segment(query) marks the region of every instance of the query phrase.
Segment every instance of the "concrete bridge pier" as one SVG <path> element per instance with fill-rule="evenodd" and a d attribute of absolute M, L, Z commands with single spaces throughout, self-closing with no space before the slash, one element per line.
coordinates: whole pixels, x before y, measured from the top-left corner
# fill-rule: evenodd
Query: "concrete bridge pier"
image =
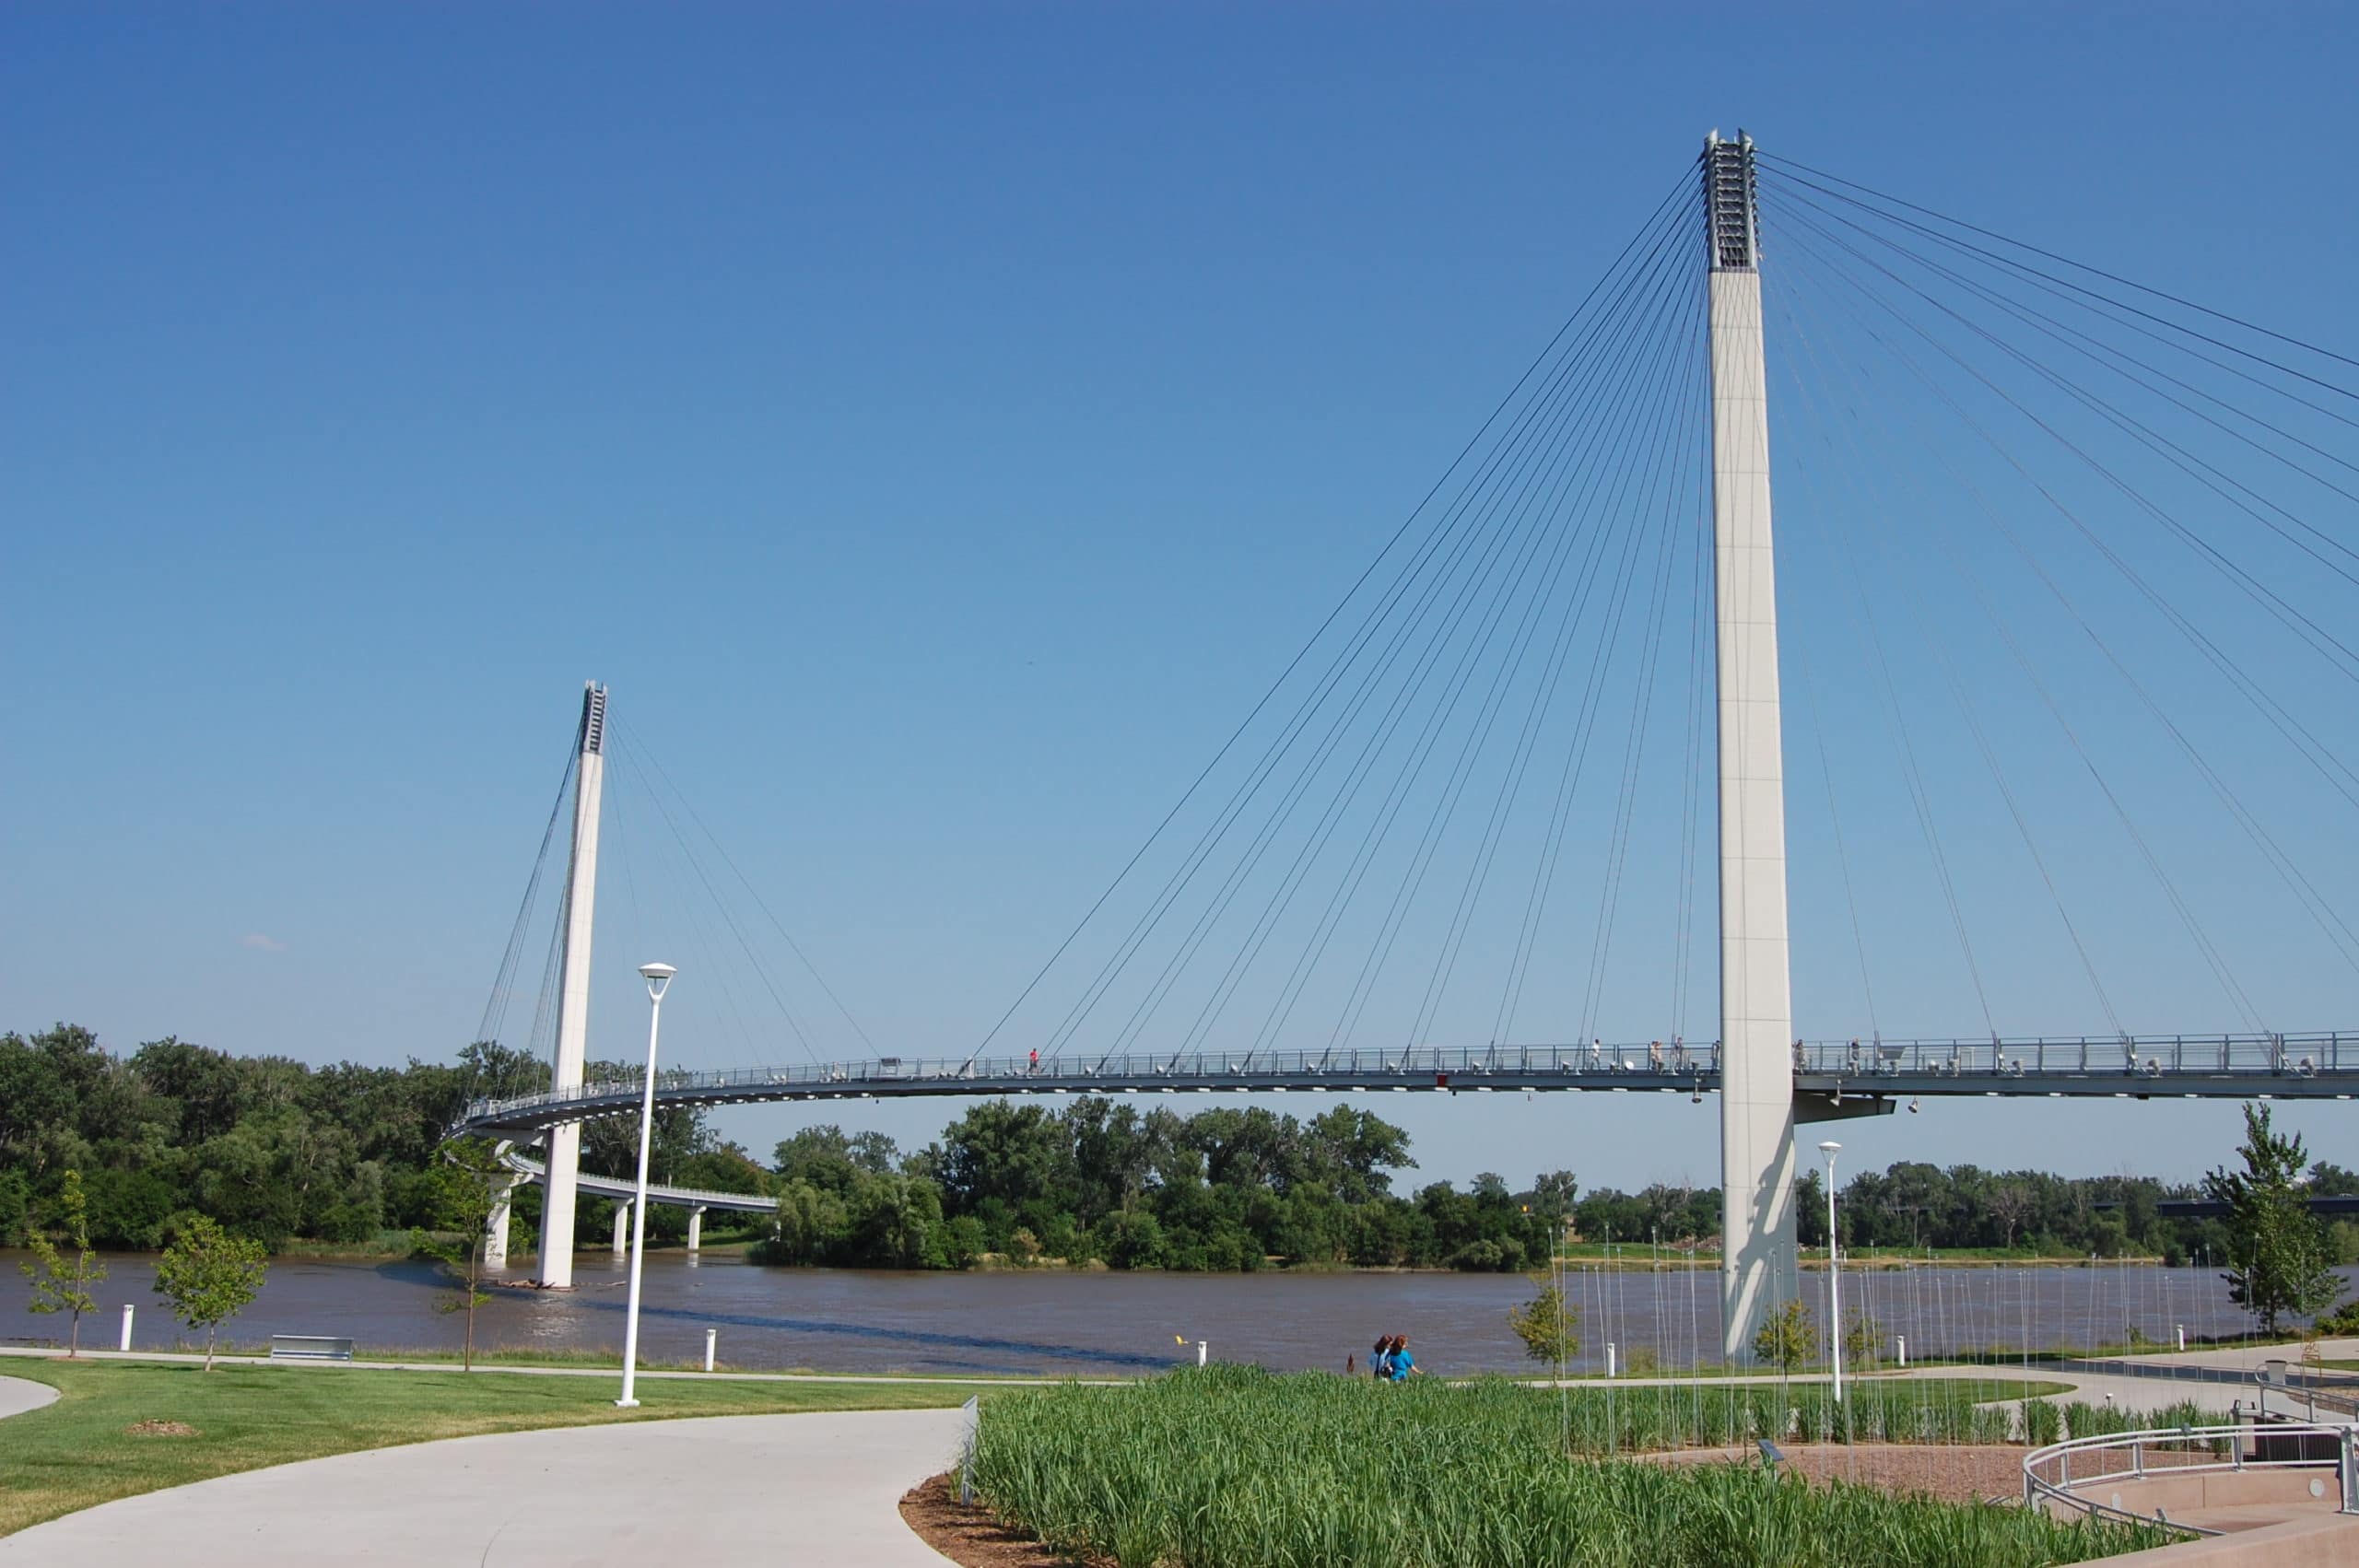
<path fill-rule="evenodd" d="M 618 1201 L 615 1207 L 612 1251 L 615 1258 L 622 1258 L 628 1256 L 630 1219 L 633 1207 L 631 1201 Z"/>
<path fill-rule="evenodd" d="M 705 1206 L 699 1205 L 690 1209 L 687 1240 L 687 1250 L 693 1255 L 700 1249 L 702 1220 L 707 1211 Z"/>
<path fill-rule="evenodd" d="M 603 769 L 603 736 L 606 702 L 606 689 L 593 683 L 586 685 L 579 731 L 573 837 L 563 917 L 565 921 L 557 1044 L 551 1076 L 551 1090 L 560 1093 L 580 1087 L 584 1074 Z M 546 1133 L 546 1176 L 538 1273 L 544 1288 L 571 1288 L 581 1124 L 577 1121 L 551 1127 Z"/>
<path fill-rule="evenodd" d="M 500 1187 L 486 1221 L 483 1257 L 485 1267 L 492 1269 L 503 1269 L 507 1266 L 513 1193 L 519 1179 L 511 1176 Z"/>

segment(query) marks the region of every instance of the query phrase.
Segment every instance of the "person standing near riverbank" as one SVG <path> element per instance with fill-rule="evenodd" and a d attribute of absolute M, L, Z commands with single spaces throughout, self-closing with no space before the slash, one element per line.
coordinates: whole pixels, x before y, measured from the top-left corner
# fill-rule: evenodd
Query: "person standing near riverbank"
<path fill-rule="evenodd" d="M 1404 1383 L 1413 1373 L 1422 1375 L 1415 1366 L 1405 1336 L 1394 1336 L 1391 1342 L 1391 1347 L 1387 1361 L 1389 1380 L 1396 1384 Z"/>

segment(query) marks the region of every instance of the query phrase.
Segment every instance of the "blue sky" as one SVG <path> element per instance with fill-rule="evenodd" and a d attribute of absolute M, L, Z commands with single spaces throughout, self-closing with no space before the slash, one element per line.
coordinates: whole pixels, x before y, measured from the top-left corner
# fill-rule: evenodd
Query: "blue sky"
<path fill-rule="evenodd" d="M 0 19 L 0 337 L 8 824 L 0 843 L 0 1025 L 86 1022 L 120 1048 L 165 1034 L 319 1060 L 439 1057 L 474 1034 L 560 765 L 581 681 L 608 680 L 626 730 L 677 782 L 872 1036 L 915 1056 L 978 1039 L 1718 127 L 2334 346 L 2359 343 L 2341 270 L 2351 217 L 2326 198 L 2358 24 L 2342 9 L 2169 6 L 1763 8 L 1723 16 L 1567 7 L 16 7 Z M 1717 1155 L 1709 1107 L 1419 1103 L 1401 1112 L 1436 1174 L 1571 1166 L 1591 1180 L 1708 1179 Z M 2233 1142 L 2234 1108 L 1966 1106 L 1855 1131 L 1857 1154 L 2192 1175 Z M 757 976 L 736 972 L 738 1018 L 697 997 L 687 873 L 661 871 L 664 827 L 627 781 L 620 808 L 647 898 L 608 906 L 594 1047 L 623 1055 L 640 1027 L 628 969 L 656 946 L 685 967 L 667 1034 L 692 1065 L 746 1066 L 780 1036 Z M 2321 966 L 2193 793 L 2142 806 L 2279 1027 L 2350 1024 L 2351 975 Z M 1894 891 L 1875 984 L 1890 1033 L 1979 1032 L 1937 923 L 1903 793 L 1864 787 L 1844 805 L 1857 879 Z M 2006 1028 L 2105 1027 L 2053 938 L 2007 916 L 2023 884 L 1996 852 L 1963 854 Z M 1856 1030 L 1856 963 L 1789 695 L 1799 1006 Z M 2236 1024 L 2148 927 L 2144 895 L 2079 895 L 2108 991 L 2138 1027 Z M 1789 649 L 1845 668 L 1837 535 L 1790 532 Z M 2113 864 L 2020 703 L 1992 720 L 2023 757 L 2067 882 Z M 2328 874 L 2348 872 L 2349 833 L 2294 788 L 2269 800 Z M 1827 675 L 1834 756 L 1883 746 L 1867 692 Z M 775 943 L 755 942 L 824 1050 L 849 1045 Z M 938 1105 L 851 1117 L 921 1141 L 947 1116 Z M 2223 710 L 2204 709 L 2265 790 L 2280 771 Z M 1796 442 L 1785 514 L 1837 469 Z M 757 1148 L 797 1124 L 780 1108 L 731 1121 Z M 1660 1033 L 1659 1010 L 1615 1001 L 1620 1034 Z M 1576 1001 L 1550 995 L 1534 1028 L 1573 1034 Z M 2301 1114 L 2323 1153 L 2353 1159 L 2327 1116 Z"/>

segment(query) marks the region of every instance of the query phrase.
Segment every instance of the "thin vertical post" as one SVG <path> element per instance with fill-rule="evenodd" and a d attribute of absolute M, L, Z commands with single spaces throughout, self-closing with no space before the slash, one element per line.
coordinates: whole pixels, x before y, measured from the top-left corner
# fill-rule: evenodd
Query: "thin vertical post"
<path fill-rule="evenodd" d="M 652 965 L 641 967 L 647 978 L 651 1000 L 651 1018 L 646 1074 L 643 1083 L 634 1200 L 630 1203 L 631 1230 L 622 1390 L 617 1408 L 636 1407 L 635 1380 L 643 1265 L 645 1220 L 648 1199 L 653 1102 L 655 1094 L 661 1001 L 674 972 L 669 965 Z"/>
<path fill-rule="evenodd" d="M 1724 1354 L 1732 1362 L 1745 1356 L 1761 1318 L 1800 1293 L 1794 1256 L 1792 1055 L 1779 695 L 1764 351 L 1753 142 L 1722 142 L 1716 133 L 1708 140 L 1703 163 L 1708 254 L 1717 679 L 1721 1000 Z"/>

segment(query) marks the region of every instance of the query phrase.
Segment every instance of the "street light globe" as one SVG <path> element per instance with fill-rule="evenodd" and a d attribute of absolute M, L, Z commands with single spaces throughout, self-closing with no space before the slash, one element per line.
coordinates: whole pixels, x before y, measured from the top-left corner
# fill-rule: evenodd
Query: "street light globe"
<path fill-rule="evenodd" d="M 667 980 L 676 974 L 676 968 L 673 965 L 662 963 L 649 963 L 640 966 L 639 973 L 649 980 Z"/>
<path fill-rule="evenodd" d="M 1818 1144 L 1819 1150 L 1824 1153 L 1830 1155 L 1839 1152 L 1842 1146 L 1839 1142 L 1831 1140 L 1823 1141 Z"/>

